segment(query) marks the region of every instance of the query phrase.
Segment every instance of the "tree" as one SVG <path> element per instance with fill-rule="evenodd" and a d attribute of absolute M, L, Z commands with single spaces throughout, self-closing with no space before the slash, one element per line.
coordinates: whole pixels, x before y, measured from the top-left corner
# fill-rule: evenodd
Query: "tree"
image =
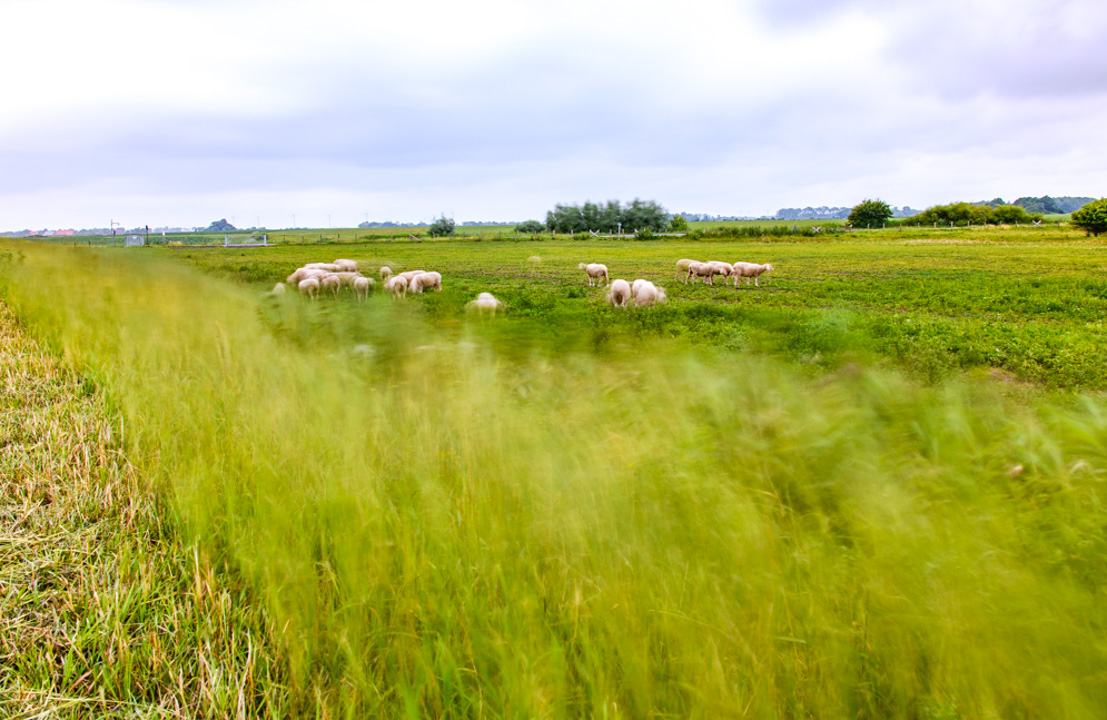
<path fill-rule="evenodd" d="M 438 236 L 453 235 L 455 228 L 455 221 L 451 218 L 441 217 L 433 222 L 428 229 L 429 233 L 432 237 Z"/>
<path fill-rule="evenodd" d="M 872 200 L 867 199 L 853 207 L 848 217 L 848 222 L 856 227 L 866 227 L 881 226 L 893 216 L 893 212 L 887 203 L 878 199 Z"/>
<path fill-rule="evenodd" d="M 514 229 L 515 232 L 527 234 L 537 234 L 542 232 L 547 227 L 537 220 L 529 220 L 516 225 Z"/>
<path fill-rule="evenodd" d="M 993 216 L 996 223 L 1003 224 L 1012 224 L 1021 223 L 1028 224 L 1033 218 L 1022 206 L 1001 204 L 993 208 Z"/>
<path fill-rule="evenodd" d="M 1099 199 L 1085 205 L 1079 210 L 1072 213 L 1070 222 L 1073 226 L 1082 229 L 1088 234 L 1097 236 L 1102 233 L 1107 233 L 1107 199 Z"/>
<path fill-rule="evenodd" d="M 205 232 L 227 232 L 234 231 L 237 229 L 224 218 L 213 222 L 206 228 Z"/>
<path fill-rule="evenodd" d="M 688 228 L 688 222 L 682 215 L 674 215 L 670 221 L 669 226 L 670 230 L 674 232 L 686 232 Z"/>

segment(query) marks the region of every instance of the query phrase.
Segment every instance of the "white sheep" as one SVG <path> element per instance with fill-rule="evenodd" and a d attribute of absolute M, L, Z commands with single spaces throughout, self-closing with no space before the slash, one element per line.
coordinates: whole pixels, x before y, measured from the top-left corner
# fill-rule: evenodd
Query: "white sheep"
<path fill-rule="evenodd" d="M 379 275 L 382 281 L 386 281 L 394 274 L 390 267 L 386 266 L 382 266 L 379 271 Z"/>
<path fill-rule="evenodd" d="M 714 266 L 708 263 L 694 262 L 689 265 L 687 277 L 690 280 L 694 280 L 694 277 L 703 277 L 705 284 L 713 284 L 713 276 L 718 273 L 718 269 Z"/>
<path fill-rule="evenodd" d="M 432 288 L 441 292 L 441 274 L 437 272 L 432 271 L 418 274 L 409 280 L 409 289 L 413 292 L 418 293 L 422 293 L 424 288 Z"/>
<path fill-rule="evenodd" d="M 297 286 L 300 293 L 314 299 L 316 296 L 320 288 L 320 280 L 314 277 L 310 277 L 299 281 Z"/>
<path fill-rule="evenodd" d="M 709 264 L 717 268 L 717 275 L 722 275 L 724 278 L 724 285 L 727 285 L 727 278 L 731 277 L 734 273 L 734 269 L 732 265 L 723 261 L 708 261 Z M 737 279 L 735 277 L 735 283 L 737 283 Z"/>
<path fill-rule="evenodd" d="M 418 269 L 416 270 L 411 270 L 399 273 L 396 277 L 403 277 L 409 286 L 412 279 L 418 275 L 428 272 L 423 269 Z"/>
<path fill-rule="evenodd" d="M 296 284 L 300 281 L 309 277 L 315 277 L 317 279 L 330 272 L 319 268 L 312 268 L 304 266 L 296 269 L 285 281 L 289 284 Z"/>
<path fill-rule="evenodd" d="M 531 256 L 527 258 L 527 262 L 533 264 L 541 264 L 542 260 L 540 256 L 534 255 L 536 256 Z"/>
<path fill-rule="evenodd" d="M 353 288 L 358 302 L 366 300 L 370 291 L 375 285 L 374 279 L 358 275 L 353 281 Z"/>
<path fill-rule="evenodd" d="M 466 304 L 466 310 L 469 312 L 477 312 L 483 315 L 486 314 L 494 316 L 496 312 L 504 307 L 504 304 L 488 292 L 483 292 L 478 295 L 477 299 Z"/>
<path fill-rule="evenodd" d="M 659 287 L 648 281 L 644 281 L 644 284 L 640 286 L 634 298 L 635 307 L 653 306 L 653 305 L 667 302 L 668 298 L 663 288 Z"/>
<path fill-rule="evenodd" d="M 407 279 L 399 275 L 392 275 L 384 284 L 384 289 L 392 294 L 394 299 L 404 297 L 407 290 Z"/>
<path fill-rule="evenodd" d="M 633 281 L 631 285 L 631 298 L 634 299 L 637 295 L 637 293 L 641 287 L 650 282 L 650 281 L 640 278 Z"/>
<path fill-rule="evenodd" d="M 344 271 L 344 272 L 333 273 L 339 278 L 341 288 L 342 287 L 353 287 L 356 279 L 362 276 L 357 272 Z"/>
<path fill-rule="evenodd" d="M 329 291 L 336 295 L 340 290 L 342 283 L 338 275 L 334 273 L 329 274 L 324 276 L 319 280 L 321 289 Z"/>
<path fill-rule="evenodd" d="M 286 284 L 279 282 L 274 285 L 269 294 L 273 296 L 277 296 L 284 295 L 286 291 Z"/>
<path fill-rule="evenodd" d="M 330 272 L 338 272 L 340 268 L 335 263 L 308 263 L 303 266 L 306 269 L 318 269 Z"/>
<path fill-rule="evenodd" d="M 746 285 L 748 286 L 752 277 L 755 286 L 759 287 L 758 280 L 761 275 L 772 271 L 774 267 L 770 264 L 761 264 L 745 262 L 734 262 L 735 286 L 737 287 L 738 276 L 746 278 Z"/>
<path fill-rule="evenodd" d="M 690 259 L 682 259 L 677 261 L 676 265 L 680 277 L 682 277 L 684 282 L 688 283 L 688 269 L 691 264 L 699 261 L 697 261 Z"/>
<path fill-rule="evenodd" d="M 339 272 L 350 272 L 357 273 L 359 268 L 356 261 L 348 259 L 337 259 L 332 263 L 337 267 Z"/>
<path fill-rule="evenodd" d="M 631 295 L 631 285 L 625 280 L 621 279 L 617 279 L 611 282 L 611 286 L 606 298 L 606 301 L 616 307 L 626 307 Z"/>
<path fill-rule="evenodd" d="M 602 278 L 603 282 L 602 286 L 606 286 L 609 281 L 608 270 L 605 265 L 597 263 L 589 263 L 591 264 L 580 263 L 578 266 L 579 269 L 586 271 L 588 278 L 589 286 L 595 286 L 596 282 Z"/>

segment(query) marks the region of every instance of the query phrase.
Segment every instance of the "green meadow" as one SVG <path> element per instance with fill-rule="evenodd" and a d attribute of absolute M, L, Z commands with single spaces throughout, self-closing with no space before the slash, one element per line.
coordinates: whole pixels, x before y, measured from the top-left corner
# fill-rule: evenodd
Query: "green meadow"
<path fill-rule="evenodd" d="M 1028 718 L 1099 718 L 1107 711 L 1107 508 L 1107 368 L 1104 364 L 1107 245 L 1053 225 L 1044 229 L 900 230 L 825 237 L 641 241 L 507 238 L 285 242 L 266 248 L 69 248 L 20 242 L 0 246 L 0 297 L 13 315 L 3 326 L 11 357 L 38 357 L 30 374 L 62 378 L 49 393 L 6 369 L 4 475 L 41 483 L 36 494 L 6 484 L 0 556 L 4 560 L 3 629 L 0 710 L 57 717 Z M 378 290 L 363 304 L 348 294 L 312 300 L 268 291 L 301 263 L 355 258 L 366 273 L 422 267 L 443 273 L 443 291 L 393 300 Z M 648 278 L 664 286 L 671 300 L 653 309 L 614 310 L 576 267 L 581 262 L 604 262 L 614 278 Z M 687 285 L 676 279 L 675 262 L 685 258 L 772 263 L 760 286 Z M 466 313 L 464 304 L 486 290 L 508 306 L 494 319 Z M 27 424 L 61 411 L 47 451 Z M 82 458 L 81 493 L 72 493 L 67 468 Z M 89 431 L 68 432 L 76 408 Z"/>

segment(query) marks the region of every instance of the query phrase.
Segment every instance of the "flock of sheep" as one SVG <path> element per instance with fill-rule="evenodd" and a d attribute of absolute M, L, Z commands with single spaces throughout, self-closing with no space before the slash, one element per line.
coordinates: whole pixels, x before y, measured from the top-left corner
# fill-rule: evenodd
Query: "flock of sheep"
<path fill-rule="evenodd" d="M 376 284 L 375 279 L 361 275 L 356 260 L 338 259 L 330 263 L 309 263 L 295 270 L 286 280 L 287 284 L 296 287 L 301 295 L 314 299 L 321 292 L 329 292 L 337 295 L 342 288 L 347 287 L 353 290 L 358 301 L 364 301 Z M 586 272 L 589 286 L 610 286 L 606 298 L 607 303 L 615 307 L 625 308 L 632 304 L 636 307 L 647 307 L 668 301 L 665 290 L 648 280 L 640 278 L 632 282 L 622 279 L 610 280 L 607 267 L 599 263 L 581 263 L 578 268 Z M 686 283 L 702 277 L 704 284 L 714 284 L 714 276 L 723 275 L 725 285 L 728 278 L 733 277 L 736 288 L 740 277 L 744 277 L 748 286 L 751 278 L 759 288 L 758 278 L 763 274 L 772 271 L 772 265 L 744 262 L 728 263 L 720 261 L 702 262 L 683 258 L 676 263 Z M 442 290 L 442 274 L 420 269 L 396 273 L 385 266 L 380 268 L 379 275 L 385 289 L 395 298 L 403 298 L 408 292 L 421 293 L 426 289 Z M 505 305 L 489 292 L 482 292 L 477 298 L 466 305 L 468 311 L 493 315 Z M 280 294 L 286 291 L 286 283 L 277 283 L 271 293 Z"/>
<path fill-rule="evenodd" d="M 606 299 L 607 303 L 616 307 L 626 308 L 632 301 L 635 307 L 650 306 L 660 303 L 667 302 L 668 298 L 663 288 L 656 286 L 653 282 L 640 278 L 632 283 L 620 278 L 610 282 L 610 286 Z M 605 287 L 609 281 L 608 268 L 604 265 L 599 263 L 581 264 L 577 267 L 587 273 L 589 286 L 594 286 L 598 283 Z"/>
<path fill-rule="evenodd" d="M 739 277 L 745 277 L 747 287 L 752 277 L 755 286 L 759 287 L 758 279 L 762 274 L 773 271 L 772 265 L 743 262 L 728 263 L 721 261 L 711 261 L 703 262 L 687 259 L 682 259 L 677 262 L 677 268 L 684 273 L 684 282 L 694 281 L 697 277 L 702 278 L 704 283 L 714 285 L 713 279 L 715 275 L 722 275 L 724 284 L 727 284 L 727 278 L 733 277 L 735 287 L 737 287 Z"/>

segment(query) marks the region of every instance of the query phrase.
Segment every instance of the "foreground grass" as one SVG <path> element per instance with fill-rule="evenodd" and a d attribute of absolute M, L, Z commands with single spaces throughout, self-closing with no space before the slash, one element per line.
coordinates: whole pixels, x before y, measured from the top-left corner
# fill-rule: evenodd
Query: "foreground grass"
<path fill-rule="evenodd" d="M 9 250 L 3 293 L 22 318 L 74 366 L 94 369 L 126 424 L 125 447 L 148 491 L 162 490 L 185 538 L 209 557 L 210 567 L 243 579 L 263 608 L 231 604 L 229 617 L 265 610 L 288 668 L 286 713 L 359 717 L 1101 717 L 1107 707 L 1105 622 L 1107 414 L 1094 398 L 1055 400 L 1032 389 L 1013 398 L 1002 381 L 926 385 L 860 362 L 813 375 L 782 362 L 724 351 L 689 351 L 682 339 L 628 333 L 598 346 L 527 341 L 527 331 L 570 334 L 581 314 L 548 312 L 510 326 L 482 322 L 434 307 L 374 300 L 352 313 L 337 303 L 259 298 L 258 292 L 142 256 L 23 248 Z M 570 299 L 605 317 L 601 299 Z"/>
<path fill-rule="evenodd" d="M 280 671 L 269 650 L 269 632 L 260 614 L 243 602 L 248 594 L 212 566 L 207 549 L 180 543 L 148 488 L 144 488 L 122 451 L 125 424 L 112 412 L 94 383 L 67 369 L 19 327 L 8 309 L 0 304 L 0 440 L 0 715 L 10 718 L 167 717 L 239 717 L 280 706 Z"/>

